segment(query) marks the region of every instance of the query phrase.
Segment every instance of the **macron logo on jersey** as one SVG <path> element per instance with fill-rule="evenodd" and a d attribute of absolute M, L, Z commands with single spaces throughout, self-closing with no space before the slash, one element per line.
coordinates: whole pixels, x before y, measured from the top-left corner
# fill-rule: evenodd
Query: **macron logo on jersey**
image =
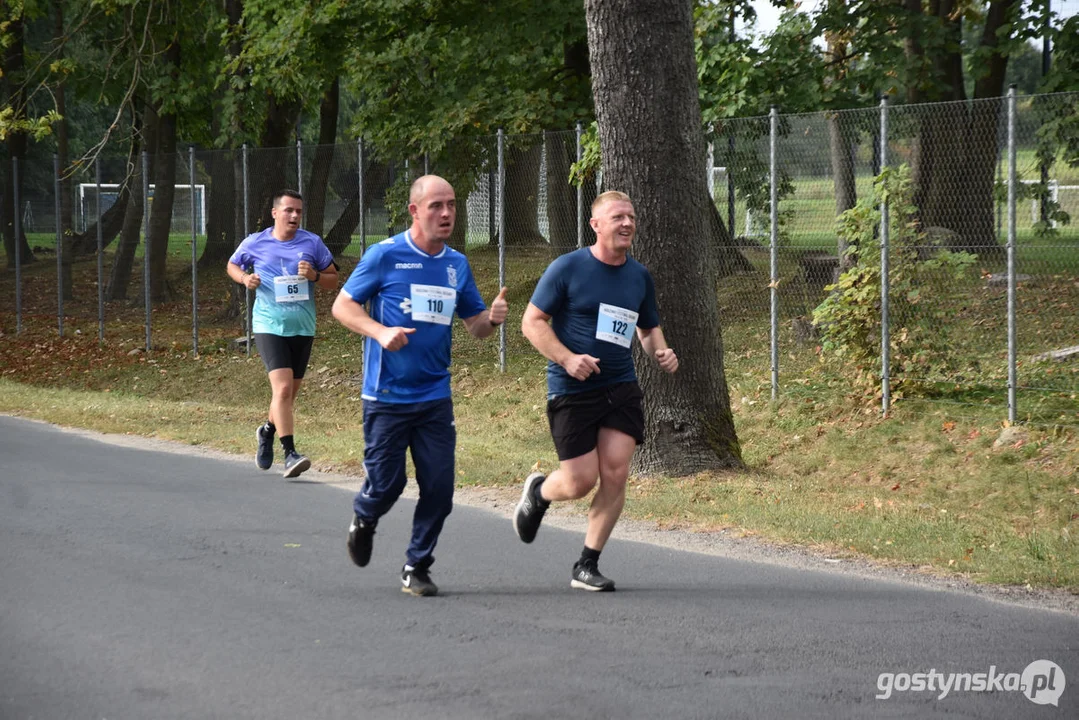
<path fill-rule="evenodd" d="M 423 268 L 423 264 L 419 262 L 412 262 L 408 263 L 400 262 L 395 264 L 395 269 L 400 270 L 408 270 L 421 269 Z"/>

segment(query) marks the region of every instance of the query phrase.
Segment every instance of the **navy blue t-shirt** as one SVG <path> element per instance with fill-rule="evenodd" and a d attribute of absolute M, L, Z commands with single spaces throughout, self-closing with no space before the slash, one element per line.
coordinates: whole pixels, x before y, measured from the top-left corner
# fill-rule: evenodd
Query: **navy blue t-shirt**
<path fill-rule="evenodd" d="M 559 256 L 551 263 L 537 285 L 530 302 L 552 318 L 551 326 L 558 339 L 575 354 L 586 354 L 598 358 L 600 371 L 582 382 L 572 378 L 558 363 L 548 362 L 548 398 L 577 393 L 616 383 L 637 380 L 630 349 L 636 328 L 651 329 L 660 325 L 652 278 L 644 266 L 629 256 L 623 265 L 609 265 L 598 260 L 587 247 Z"/>

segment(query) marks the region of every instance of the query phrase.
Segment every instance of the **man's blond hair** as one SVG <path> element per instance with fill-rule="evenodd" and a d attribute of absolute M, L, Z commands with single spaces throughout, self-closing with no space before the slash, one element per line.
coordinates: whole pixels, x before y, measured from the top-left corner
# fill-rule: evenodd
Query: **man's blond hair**
<path fill-rule="evenodd" d="M 596 210 L 600 207 L 610 202 L 620 201 L 632 204 L 631 198 L 626 194 L 620 191 L 612 190 L 599 194 L 593 202 L 591 207 L 592 215 L 595 216 Z"/>

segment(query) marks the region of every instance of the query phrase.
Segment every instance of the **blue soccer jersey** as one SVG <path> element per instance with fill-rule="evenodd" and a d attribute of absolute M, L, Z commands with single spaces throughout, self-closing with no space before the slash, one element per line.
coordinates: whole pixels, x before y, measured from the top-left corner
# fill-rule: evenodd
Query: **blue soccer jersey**
<path fill-rule="evenodd" d="M 552 318 L 551 325 L 556 337 L 573 353 L 590 355 L 599 359 L 599 373 L 592 374 L 584 381 L 577 381 L 555 362 L 547 363 L 548 397 L 571 394 L 622 382 L 637 381 L 631 351 L 632 341 L 637 328 L 650 329 L 660 325 L 652 278 L 644 266 L 632 258 L 617 266 L 603 263 L 594 256 L 588 247 L 561 255 L 551 263 L 536 286 L 530 302 Z"/>
<path fill-rule="evenodd" d="M 470 318 L 486 310 L 465 255 L 447 246 L 434 256 L 424 252 L 412 240 L 410 232 L 406 231 L 374 246 L 367 251 L 343 287 L 342 292 L 360 304 L 370 302 L 369 312 L 373 319 L 388 327 L 416 328 L 416 332 L 408 336 L 408 344 L 397 351 L 385 351 L 375 339 L 365 338 L 364 372 L 362 397 L 367 400 L 395 403 L 414 403 L 451 397 L 450 372 L 453 317 Z"/>
<path fill-rule="evenodd" d="M 228 262 L 245 269 L 253 267 L 261 282 L 257 289 L 252 312 L 252 332 L 283 336 L 314 336 L 316 327 L 314 284 L 297 274 L 299 262 L 304 259 L 319 271 L 326 270 L 333 262 L 332 255 L 319 236 L 301 229 L 289 241 L 279 241 L 272 234 L 272 227 L 244 238 Z"/>

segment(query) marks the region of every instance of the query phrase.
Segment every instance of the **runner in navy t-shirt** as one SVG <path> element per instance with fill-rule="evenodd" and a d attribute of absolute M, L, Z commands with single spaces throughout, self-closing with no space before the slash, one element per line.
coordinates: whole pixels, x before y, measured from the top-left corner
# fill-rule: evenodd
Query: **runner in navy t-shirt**
<path fill-rule="evenodd" d="M 634 335 L 663 370 L 674 373 L 679 360 L 666 343 L 660 326 L 652 278 L 643 265 L 627 255 L 636 231 L 636 217 L 629 196 L 613 190 L 602 194 L 593 203 L 590 224 L 596 234 L 596 243 L 554 259 L 538 283 L 522 321 L 522 332 L 548 360 L 548 418 L 560 466 L 547 477 L 539 472 L 528 475 L 514 518 L 515 531 L 525 543 L 532 542 L 550 502 L 581 499 L 600 482 L 589 512 L 584 549 L 572 572 L 571 587 L 594 591 L 613 591 L 615 583 L 598 572 L 598 558 L 620 515 L 624 502 L 630 460 L 637 444 L 645 442 L 642 400 L 630 350 Z"/>
<path fill-rule="evenodd" d="M 435 595 L 438 589 L 429 577 L 435 545 L 452 506 L 456 433 L 450 387 L 451 325 L 455 315 L 461 318 L 470 334 L 478 338 L 488 337 L 504 322 L 508 308 L 503 287 L 488 312 L 481 298 L 466 257 L 445 244 L 453 231 L 456 208 L 453 188 L 444 179 L 431 175 L 418 178 L 411 187 L 409 211 L 413 219 L 410 229 L 369 249 L 344 286 L 333 307 L 334 317 L 350 330 L 365 336 L 363 403 L 366 481 L 353 501 L 354 517 L 347 539 L 352 561 L 361 568 L 369 563 L 376 523 L 393 505 L 406 485 L 406 450 L 411 450 L 420 493 L 413 520 L 413 531 L 401 577 L 402 591 L 417 595 Z"/>

